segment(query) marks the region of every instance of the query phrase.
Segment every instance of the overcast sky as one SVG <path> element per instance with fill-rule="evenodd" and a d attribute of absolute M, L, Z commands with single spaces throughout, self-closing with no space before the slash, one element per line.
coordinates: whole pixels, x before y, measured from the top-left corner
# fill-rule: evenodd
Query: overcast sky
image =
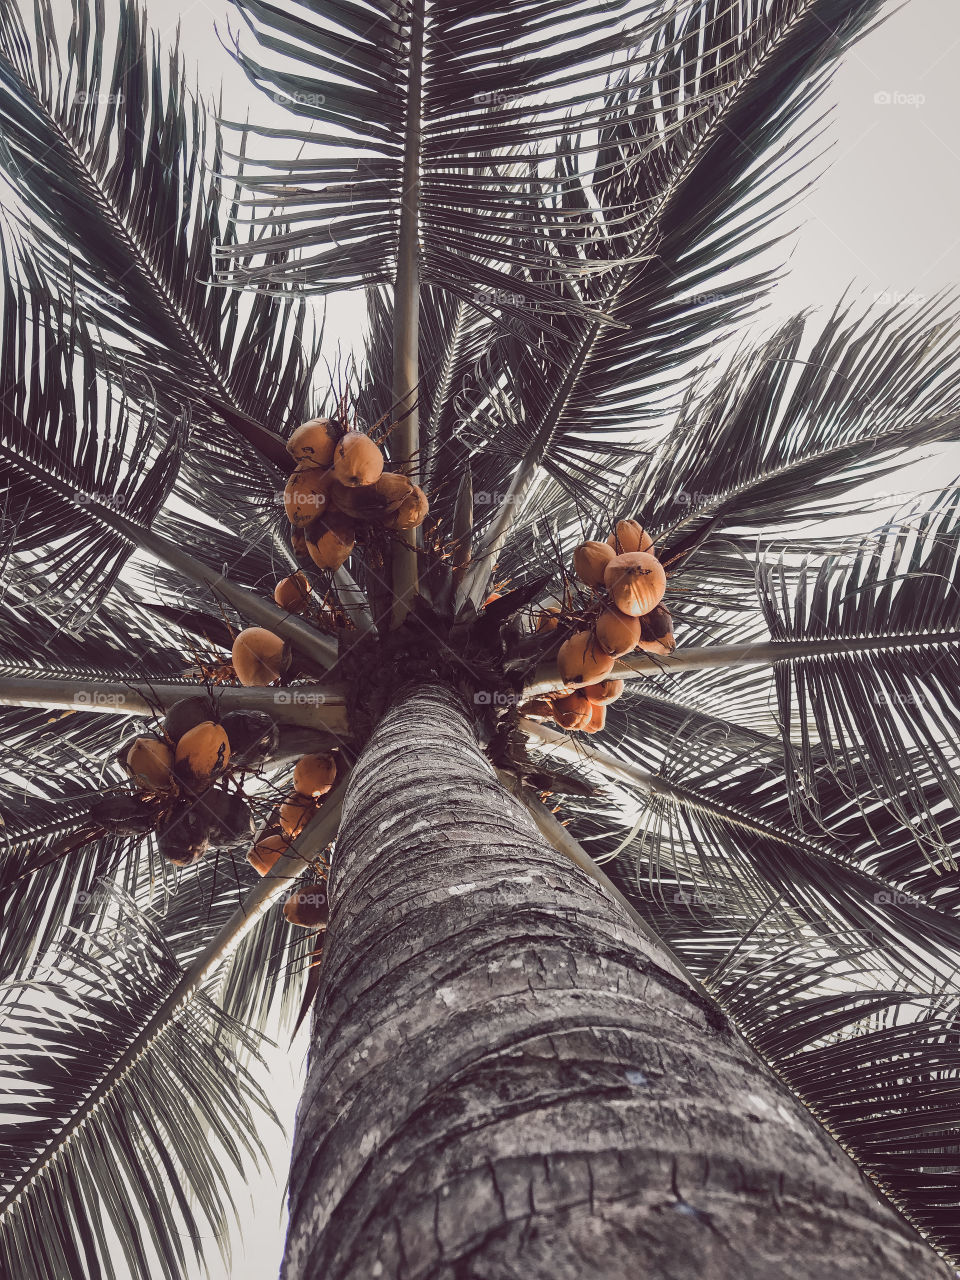
<path fill-rule="evenodd" d="M 851 53 L 837 75 L 830 97 L 836 104 L 832 125 L 831 170 L 797 207 L 795 220 L 800 226 L 786 276 L 759 328 L 805 307 L 831 306 L 848 285 L 865 298 L 925 298 L 960 283 L 960 140 L 956 62 L 960 45 L 960 3 L 956 0 L 908 0 L 903 9 Z M 237 119 L 263 111 L 263 99 L 218 44 L 214 24 L 225 34 L 230 12 L 228 0 L 182 6 L 144 0 L 148 16 L 163 38 L 170 40 L 179 19 L 184 52 L 201 86 L 212 95 L 223 79 L 225 114 Z M 212 1280 L 267 1280 L 276 1273 L 282 1243 L 281 1220 L 282 1189 L 286 1174 L 285 1145 L 274 1142 L 279 1178 L 237 1189 L 243 1226 L 230 1267 L 211 1266 Z M 277 1055 L 272 1091 L 275 1105 L 288 1122 L 292 1119 L 303 1052 L 290 1059 Z M 347 344 L 355 328 L 357 305 L 331 303 L 329 330 L 342 333 Z M 938 482 L 960 472 L 960 447 L 953 447 L 936 465 Z M 61 12 L 69 13 L 69 0 L 57 0 Z"/>

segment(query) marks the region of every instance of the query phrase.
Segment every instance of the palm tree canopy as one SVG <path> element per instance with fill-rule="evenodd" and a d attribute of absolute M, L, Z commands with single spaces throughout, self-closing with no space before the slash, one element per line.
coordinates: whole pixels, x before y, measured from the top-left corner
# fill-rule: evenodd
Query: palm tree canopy
<path fill-rule="evenodd" d="M 824 94 L 839 56 L 884 13 L 880 0 L 582 0 L 237 2 L 232 50 L 251 80 L 290 109 L 285 128 L 228 122 L 188 88 L 178 48 L 162 48 L 134 0 L 75 6 L 67 29 L 42 0 L 30 20 L 0 0 L 0 167 L 6 187 L 0 263 L 4 591 L 0 599 L 0 948 L 4 1090 L 13 1106 L 0 1143 L 0 1259 L 15 1276 L 118 1275 L 117 1238 L 130 1273 L 182 1277 L 208 1234 L 225 1239 L 230 1175 L 260 1154 L 261 1038 L 293 1023 L 307 982 L 311 948 L 287 929 L 238 848 L 179 872 L 159 855 L 155 833 L 105 826 L 92 815 L 98 799 L 128 787 L 116 750 L 155 716 L 106 714 L 68 692 L 99 680 L 115 697 L 222 676 L 234 632 L 250 621 L 279 628 L 297 662 L 292 680 L 321 681 L 350 722 L 349 757 L 377 710 L 357 694 L 360 666 L 423 649 L 462 690 L 487 694 L 480 722 L 494 764 L 559 799 L 567 828 L 763 1055 L 938 1249 L 958 1258 L 958 960 L 958 499 L 952 488 L 862 540 L 836 530 L 862 507 L 861 486 L 896 472 L 913 450 L 960 437 L 960 356 L 955 299 L 793 318 L 764 338 L 729 343 L 776 284 L 765 263 L 822 159 Z M 634 515 L 656 538 L 681 649 L 742 646 L 722 667 L 661 666 L 628 683 L 593 750 L 522 732 L 515 708 L 549 650 L 530 635 L 531 610 L 549 598 L 582 615 L 590 596 L 568 573 L 574 547 Z M 314 415 L 378 432 L 390 468 L 415 466 L 431 507 L 419 537 L 360 541 L 340 573 L 318 574 L 292 550 L 281 501 L 289 434 Z M 310 298 L 360 286 L 367 292 L 365 341 L 318 383 L 323 333 Z M 397 430 L 397 317 L 416 311 L 416 428 Z M 271 606 L 274 582 L 306 565 L 327 611 L 319 631 Z M 404 627 L 390 632 L 391 570 L 415 546 L 421 595 Z M 248 800 L 262 822 L 282 793 L 289 755 L 259 776 Z M 313 855 L 336 836 L 334 808 L 296 844 Z M 290 744 L 319 741 L 332 724 L 289 719 Z M 811 648 L 750 666 L 750 645 Z"/>

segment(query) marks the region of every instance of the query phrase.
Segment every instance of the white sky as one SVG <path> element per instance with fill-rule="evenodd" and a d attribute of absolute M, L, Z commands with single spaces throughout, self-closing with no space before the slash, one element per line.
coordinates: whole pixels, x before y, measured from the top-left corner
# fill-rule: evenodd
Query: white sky
<path fill-rule="evenodd" d="M 955 62 L 960 41 L 960 4 L 955 0 L 907 0 L 905 7 L 847 57 L 833 84 L 832 168 L 799 207 L 794 221 L 801 223 L 787 278 L 780 286 L 758 331 L 804 307 L 831 307 L 848 285 L 866 300 L 912 296 L 924 298 L 960 283 L 960 133 Z M 145 0 L 146 10 L 164 41 L 169 41 L 179 20 L 188 67 L 211 96 L 222 78 L 225 114 L 236 119 L 278 110 L 253 88 L 217 42 L 214 24 L 225 34 L 231 7 L 227 0 L 200 0 L 185 7 Z M 268 1133 L 278 1174 L 234 1191 L 241 1208 L 242 1233 L 235 1238 L 233 1262 L 226 1269 L 211 1257 L 211 1280 L 267 1280 L 277 1272 L 282 1245 L 282 1202 L 287 1158 L 284 1140 Z M 276 1054 L 271 1090 L 275 1107 L 291 1126 L 304 1056 L 300 1046 L 295 1054 Z M 910 471 L 911 486 L 940 483 L 960 472 L 960 446 L 952 446 L 936 461 Z M 341 334 L 345 346 L 353 339 L 361 309 L 356 298 L 330 304 L 328 332 Z M 56 0 L 59 12 L 69 13 L 69 0 Z"/>

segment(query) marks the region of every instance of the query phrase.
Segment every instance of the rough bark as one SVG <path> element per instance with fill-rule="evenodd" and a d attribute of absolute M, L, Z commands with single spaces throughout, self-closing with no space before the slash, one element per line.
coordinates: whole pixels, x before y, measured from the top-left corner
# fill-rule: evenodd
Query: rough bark
<path fill-rule="evenodd" d="M 467 713 L 450 690 L 431 687 L 405 690 L 375 731 L 348 784 L 330 888 L 332 905 L 307 1083 L 299 1109 L 290 1180 L 290 1221 L 283 1280 L 389 1277 L 461 1280 L 564 1280 L 592 1275 L 608 1280 L 824 1280 L 927 1280 L 950 1272 L 873 1188 L 836 1144 L 654 944 L 640 936 L 621 907 L 539 836 L 525 810 L 499 783 L 477 747 Z"/>

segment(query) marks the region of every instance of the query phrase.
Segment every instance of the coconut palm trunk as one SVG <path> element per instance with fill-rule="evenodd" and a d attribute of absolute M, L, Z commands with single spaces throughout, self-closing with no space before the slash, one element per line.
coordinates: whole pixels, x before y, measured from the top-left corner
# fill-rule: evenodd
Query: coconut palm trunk
<path fill-rule="evenodd" d="M 861 1175 L 860 1171 L 661 948 L 641 937 L 622 907 L 541 838 L 522 806 L 501 786 L 478 746 L 468 711 L 454 691 L 438 684 L 401 689 L 364 750 L 350 781 L 329 885 L 332 905 L 306 1087 L 301 1101 L 293 1150 L 284 1280 L 410 1277 L 636 1278 L 911 1277 L 946 1276 L 943 1265 Z"/>

